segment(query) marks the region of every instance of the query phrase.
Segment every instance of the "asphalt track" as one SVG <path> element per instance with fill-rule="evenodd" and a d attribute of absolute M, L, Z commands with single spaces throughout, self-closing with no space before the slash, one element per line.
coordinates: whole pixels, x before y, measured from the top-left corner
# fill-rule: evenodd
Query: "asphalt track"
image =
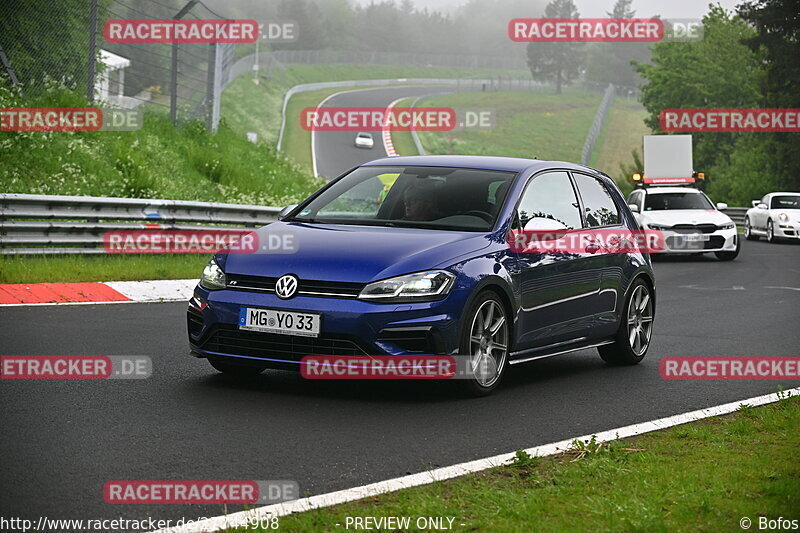
<path fill-rule="evenodd" d="M 110 505 L 103 502 L 102 487 L 107 480 L 297 479 L 304 495 L 318 494 L 680 413 L 797 386 L 798 382 L 754 381 L 665 381 L 659 377 L 658 363 L 661 357 L 732 355 L 797 356 L 800 343 L 800 245 L 745 241 L 739 259 L 724 264 L 709 256 L 693 259 L 668 258 L 655 264 L 658 298 L 653 342 L 645 362 L 635 367 L 615 368 L 605 367 L 593 349 L 514 367 L 499 390 L 487 399 L 463 399 L 442 382 L 309 382 L 292 373 L 270 372 L 241 383 L 217 374 L 206 362 L 188 356 L 184 303 L 24 307 L 0 308 L 0 355 L 149 355 L 153 361 L 153 376 L 144 380 L 58 380 L 0 381 L 0 517 L 181 519 L 224 514 L 222 506 L 161 505 Z"/>
<path fill-rule="evenodd" d="M 313 147 L 316 159 L 318 175 L 332 179 L 353 167 L 362 163 L 387 156 L 383 143 L 380 130 L 365 130 L 373 134 L 374 145 L 372 149 L 357 148 L 354 143 L 356 131 L 314 132 Z M 325 101 L 323 107 L 379 107 L 384 108 L 399 98 L 414 97 L 446 91 L 452 91 L 453 87 L 439 86 L 403 86 L 399 87 L 353 90 L 336 94 Z"/>

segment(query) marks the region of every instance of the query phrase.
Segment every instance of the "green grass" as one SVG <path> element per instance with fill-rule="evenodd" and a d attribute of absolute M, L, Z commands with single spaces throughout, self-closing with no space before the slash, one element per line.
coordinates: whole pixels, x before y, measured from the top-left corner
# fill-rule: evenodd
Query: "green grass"
<path fill-rule="evenodd" d="M 285 68 L 273 70 L 270 79 L 262 78 L 257 86 L 252 80 L 252 76 L 245 75 L 232 82 L 222 95 L 221 114 L 231 129 L 243 135 L 249 131 L 258 133 L 259 139 L 273 146 L 277 143 L 281 121 L 281 112 L 284 92 L 294 85 L 317 82 L 404 78 L 454 78 L 512 76 L 523 78 L 529 76 L 529 72 L 487 69 L 471 69 L 440 67 L 329 65 L 293 65 Z M 327 96 L 344 89 L 336 89 L 297 94 L 287 106 L 287 128 L 283 149 L 287 156 L 307 171 L 311 169 L 310 148 L 310 133 L 299 128 L 299 112 L 302 108 L 316 105 Z"/>
<path fill-rule="evenodd" d="M 410 131 L 393 130 L 391 133 L 391 137 L 396 153 L 401 156 L 414 155 L 418 155 L 418 151 L 414 142 Z M 400 108 L 410 107 L 416 98 L 413 97 L 404 99 L 397 103 L 395 107 L 402 107 Z"/>
<path fill-rule="evenodd" d="M 223 122 L 216 133 L 208 132 L 200 121 L 191 121 L 177 127 L 173 126 L 164 112 L 148 110 L 141 130 L 126 132 L 0 132 L 0 191 L 20 193 L 178 199 L 282 206 L 294 203 L 319 187 L 321 182 L 286 159 L 265 143 L 254 145 Z M 0 107 L 30 106 L 79 107 L 86 105 L 82 97 L 63 88 L 55 87 L 42 98 L 28 101 L 8 89 L 0 88 Z"/>
<path fill-rule="evenodd" d="M 62 255 L 18 256 L 0 255 L 0 283 L 84 282 L 95 281 L 132 281 L 158 279 L 194 279 L 199 277 L 210 256 L 204 254 L 144 255 L 126 255 Z"/>
<path fill-rule="evenodd" d="M 461 93 L 430 98 L 419 101 L 418 106 L 447 106 L 455 108 L 474 108 L 493 109 L 495 113 L 495 128 L 482 130 L 456 130 L 449 132 L 420 132 L 420 137 L 427 152 L 431 154 L 457 154 L 490 155 L 572 161 L 579 161 L 584 140 L 601 100 L 601 94 L 570 90 L 561 95 L 536 92 L 495 92 Z"/>
<path fill-rule="evenodd" d="M 793 397 L 765 407 L 741 409 L 732 415 L 701 421 L 611 443 L 575 443 L 572 450 L 562 455 L 539 458 L 520 453 L 511 465 L 446 481 L 280 518 L 280 529 L 295 532 L 344 530 L 346 517 L 372 517 L 404 516 L 415 517 L 436 516 L 453 517 L 455 531 L 598 531 L 605 532 L 740 531 L 739 520 L 747 516 L 758 531 L 758 517 L 797 519 L 800 506 L 800 463 L 797 452 L 800 441 L 800 399 Z"/>
<path fill-rule="evenodd" d="M 648 113 L 637 101 L 626 98 L 616 98 L 609 113 L 596 143 L 590 162 L 590 166 L 600 169 L 610 175 L 619 183 L 625 181 L 630 182 L 631 176 L 623 176 L 620 168 L 620 164 L 630 164 L 632 160 L 631 152 L 637 148 L 641 153 L 642 145 L 642 137 L 651 133 L 649 129 L 643 122 Z"/>

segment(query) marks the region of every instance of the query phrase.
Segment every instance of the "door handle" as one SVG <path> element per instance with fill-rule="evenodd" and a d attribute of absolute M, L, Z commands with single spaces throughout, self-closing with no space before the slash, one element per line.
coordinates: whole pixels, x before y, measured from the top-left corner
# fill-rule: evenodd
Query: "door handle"
<path fill-rule="evenodd" d="M 585 251 L 589 253 L 593 254 L 600 250 L 600 246 L 595 243 L 591 243 L 586 246 Z"/>

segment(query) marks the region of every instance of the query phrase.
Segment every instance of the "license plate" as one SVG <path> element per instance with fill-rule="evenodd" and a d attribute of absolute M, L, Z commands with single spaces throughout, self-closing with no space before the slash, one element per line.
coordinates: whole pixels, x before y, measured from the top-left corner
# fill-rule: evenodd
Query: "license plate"
<path fill-rule="evenodd" d="M 706 234 L 691 234 L 687 235 L 683 235 L 683 240 L 686 242 L 702 242 L 709 241 L 710 236 Z"/>
<path fill-rule="evenodd" d="M 299 336 L 318 337 L 321 329 L 321 315 L 317 314 L 258 308 L 240 308 L 239 323 L 239 329 L 283 334 Z"/>

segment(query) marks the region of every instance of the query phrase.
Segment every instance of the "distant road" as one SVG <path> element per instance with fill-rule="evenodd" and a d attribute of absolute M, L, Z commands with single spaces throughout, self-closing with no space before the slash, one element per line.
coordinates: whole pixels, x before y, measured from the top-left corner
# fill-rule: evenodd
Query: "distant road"
<path fill-rule="evenodd" d="M 354 142 L 356 131 L 332 132 L 314 132 L 312 144 L 313 156 L 316 160 L 317 175 L 330 179 L 334 178 L 349 169 L 365 162 L 387 156 L 383 143 L 380 130 L 366 130 L 372 133 L 375 143 L 372 149 L 356 148 Z M 453 91 L 455 87 L 441 86 L 405 86 L 397 87 L 348 90 L 326 99 L 321 107 L 385 107 L 399 98 L 414 97 L 436 93 L 444 90 Z"/>

